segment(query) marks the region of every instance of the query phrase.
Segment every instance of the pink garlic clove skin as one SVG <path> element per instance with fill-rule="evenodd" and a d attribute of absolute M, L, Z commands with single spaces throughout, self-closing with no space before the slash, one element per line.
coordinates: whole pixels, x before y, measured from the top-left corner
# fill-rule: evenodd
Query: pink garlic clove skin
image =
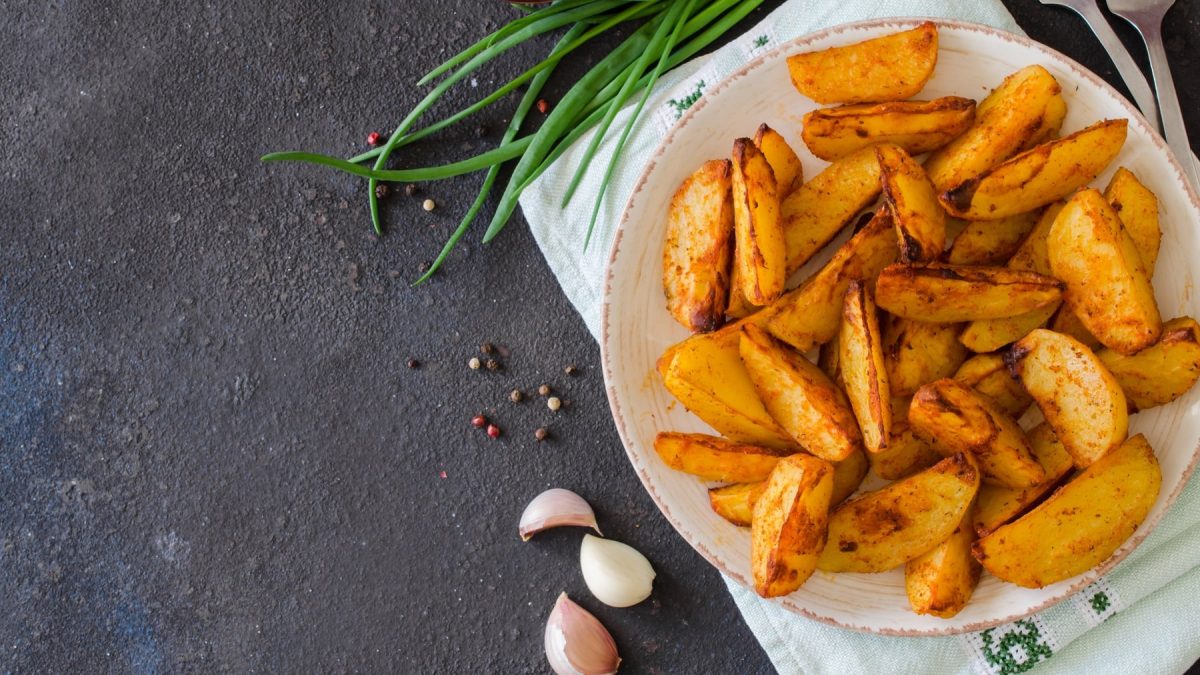
<path fill-rule="evenodd" d="M 564 526 L 577 526 L 588 527 L 600 533 L 593 510 L 585 500 L 574 492 L 559 488 L 552 488 L 541 493 L 528 504 L 521 517 L 519 527 L 519 534 L 524 541 L 528 541 L 533 535 L 544 530 Z"/>
<path fill-rule="evenodd" d="M 621 660 L 614 640 L 605 627 L 589 612 L 574 602 L 563 592 L 558 597 L 547 622 L 544 637 L 545 652 L 552 669 L 558 675 L 610 675 L 617 672 Z"/>

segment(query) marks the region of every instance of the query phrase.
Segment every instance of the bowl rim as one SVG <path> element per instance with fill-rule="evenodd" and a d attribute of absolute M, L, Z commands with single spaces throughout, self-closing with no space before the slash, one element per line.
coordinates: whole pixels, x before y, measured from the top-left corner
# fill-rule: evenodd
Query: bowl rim
<path fill-rule="evenodd" d="M 627 456 L 643 486 L 677 534 L 719 571 L 745 588 L 752 588 L 752 583 L 740 573 L 730 569 L 698 538 L 689 537 L 655 488 L 645 469 L 638 466 L 617 394 L 611 357 L 611 313 L 613 306 L 614 267 L 634 204 L 667 147 L 710 98 L 770 60 L 777 59 L 810 43 L 837 34 L 865 29 L 892 28 L 906 29 L 928 22 L 950 29 L 979 33 L 1044 52 L 1117 101 L 1132 124 L 1139 125 L 1167 160 L 1193 209 L 1200 211 L 1200 198 L 1188 182 L 1178 161 L 1163 138 L 1129 100 L 1096 74 L 1061 52 L 1028 37 L 974 22 L 934 17 L 909 16 L 880 18 L 837 24 L 793 38 L 748 62 L 723 78 L 676 120 L 647 160 L 622 211 L 605 268 L 600 330 L 601 364 L 609 407 Z M 958 626 L 895 629 L 858 625 L 814 612 L 791 600 L 791 594 L 770 600 L 794 613 L 832 626 L 864 633 L 906 637 L 947 636 L 979 631 L 1028 617 L 1072 597 L 1119 564 L 1151 534 L 1187 485 L 1200 459 L 1199 439 L 1176 487 L 1168 496 L 1160 512 L 1144 521 L 1136 533 L 1122 544 L 1108 559 L 1077 577 L 1077 581 L 1061 592 L 1022 612 Z"/>

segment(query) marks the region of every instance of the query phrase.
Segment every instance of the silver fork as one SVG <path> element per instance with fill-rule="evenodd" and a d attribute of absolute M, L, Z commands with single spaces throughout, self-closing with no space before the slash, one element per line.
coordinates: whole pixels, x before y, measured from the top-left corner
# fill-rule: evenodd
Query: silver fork
<path fill-rule="evenodd" d="M 1174 4 L 1174 0 L 1108 0 L 1108 7 L 1114 13 L 1128 21 L 1136 27 L 1146 43 L 1159 102 L 1166 139 L 1194 190 L 1200 193 L 1200 177 L 1188 139 L 1177 96 L 1162 40 L 1161 25 L 1167 10 Z"/>
<path fill-rule="evenodd" d="M 1073 10 L 1083 18 L 1103 45 L 1142 113 L 1155 129 L 1161 131 L 1158 120 L 1157 106 L 1154 93 L 1142 72 L 1097 6 L 1096 0 L 1040 0 L 1041 4 L 1062 6 Z"/>

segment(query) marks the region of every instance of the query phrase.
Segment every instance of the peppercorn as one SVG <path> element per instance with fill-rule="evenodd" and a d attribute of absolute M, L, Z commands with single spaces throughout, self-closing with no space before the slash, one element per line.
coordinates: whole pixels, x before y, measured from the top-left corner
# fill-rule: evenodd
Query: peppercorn
<path fill-rule="evenodd" d="M 377 132 L 372 132 L 368 133 L 367 139 L 367 143 L 372 146 L 377 146 L 381 139 L 381 135 Z"/>
<path fill-rule="evenodd" d="M 556 396 L 552 396 L 547 400 L 547 404 L 550 410 L 555 411 L 559 410 L 561 408 L 562 404 L 561 400 Z"/>
<path fill-rule="evenodd" d="M 493 354 L 495 350 L 494 346 L 489 342 L 485 342 L 480 345 L 480 351 L 485 354 L 489 355 Z"/>
<path fill-rule="evenodd" d="M 431 199 L 428 198 L 423 201 L 422 207 L 425 211 L 429 212 L 433 211 L 436 207 L 436 203 Z"/>
<path fill-rule="evenodd" d="M 501 431 L 499 427 L 493 424 L 488 424 L 486 432 L 490 438 L 495 439 L 501 435 Z"/>
<path fill-rule="evenodd" d="M 523 393 L 518 389 L 513 389 L 509 396 L 511 402 L 515 403 L 519 403 L 523 398 Z"/>
<path fill-rule="evenodd" d="M 547 396 L 551 393 L 551 389 L 548 384 L 543 384 L 539 386 L 538 391 L 539 395 Z"/>
<path fill-rule="evenodd" d="M 484 415 L 480 414 L 473 417 L 471 421 L 472 425 L 477 428 L 481 428 L 487 425 L 487 419 Z"/>
<path fill-rule="evenodd" d="M 377 199 L 382 199 L 386 197 L 389 191 L 388 184 L 380 183 L 376 185 L 375 192 Z"/>
<path fill-rule="evenodd" d="M 538 111 L 543 114 L 547 113 L 549 109 L 549 103 L 544 99 L 539 99 L 536 104 Z"/>
<path fill-rule="evenodd" d="M 534 433 L 535 439 L 539 442 L 543 441 L 547 438 L 549 434 L 546 428 L 538 428 Z"/>
<path fill-rule="evenodd" d="M 564 369 L 564 373 L 570 376 L 572 376 L 578 373 L 578 368 L 573 364 L 569 364 Z"/>
<path fill-rule="evenodd" d="M 485 366 L 490 371 L 498 371 L 501 367 L 500 363 L 494 359 L 487 359 Z"/>
<path fill-rule="evenodd" d="M 407 361 L 407 367 L 411 369 L 416 369 L 420 367 L 420 363 L 417 359 L 413 358 L 409 358 Z"/>
<path fill-rule="evenodd" d="M 414 196 L 419 190 L 418 186 L 414 184 L 407 184 L 404 189 L 407 196 Z"/>
<path fill-rule="evenodd" d="M 472 357 L 468 362 L 469 368 L 473 370 L 477 370 L 481 368 L 481 363 L 480 359 L 476 357 Z"/>

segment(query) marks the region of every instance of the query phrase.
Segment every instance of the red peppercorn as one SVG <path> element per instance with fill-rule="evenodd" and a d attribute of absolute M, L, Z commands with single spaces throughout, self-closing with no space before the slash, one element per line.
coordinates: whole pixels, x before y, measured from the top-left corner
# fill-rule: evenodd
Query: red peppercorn
<path fill-rule="evenodd" d="M 547 113 L 549 109 L 549 103 L 544 99 L 539 99 L 536 104 L 538 111 L 543 114 Z"/>
<path fill-rule="evenodd" d="M 377 132 L 370 132 L 367 137 L 367 143 L 372 146 L 377 146 L 381 139 L 381 135 Z"/>
<path fill-rule="evenodd" d="M 501 435 L 501 431 L 499 427 L 493 424 L 489 424 L 487 427 L 487 433 L 490 438 L 495 439 Z"/>
<path fill-rule="evenodd" d="M 484 415 L 480 414 L 473 417 L 471 421 L 472 425 L 477 428 L 482 428 L 487 424 L 487 420 Z"/>

